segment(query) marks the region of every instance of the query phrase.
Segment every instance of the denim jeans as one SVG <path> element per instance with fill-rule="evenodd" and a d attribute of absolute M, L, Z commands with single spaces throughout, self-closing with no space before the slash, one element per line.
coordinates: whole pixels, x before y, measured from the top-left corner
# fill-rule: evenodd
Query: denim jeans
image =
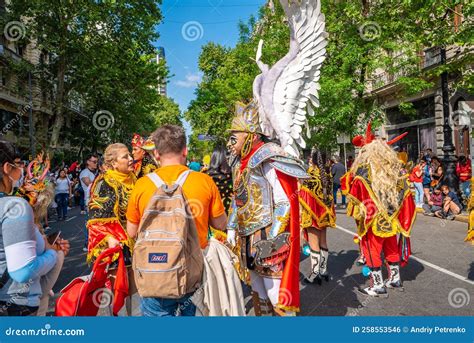
<path fill-rule="evenodd" d="M 80 197 L 79 195 L 79 204 L 82 212 L 83 211 L 85 210 L 85 196 L 84 192 L 81 187 L 79 191 L 79 193 Z"/>
<path fill-rule="evenodd" d="M 192 302 L 190 298 L 195 293 L 190 293 L 178 299 L 152 298 L 151 297 L 141 298 L 141 311 L 143 316 L 148 317 L 159 317 L 176 316 L 179 308 L 181 316 L 195 316 L 196 310 L 196 306 Z"/>
<path fill-rule="evenodd" d="M 60 193 L 55 195 L 55 202 L 56 202 L 58 206 L 57 209 L 58 215 L 58 219 L 62 217 L 66 217 L 67 213 L 68 203 L 69 198 L 69 194 L 67 193 Z"/>
<path fill-rule="evenodd" d="M 337 192 L 340 188 L 341 190 L 341 184 L 339 184 L 333 183 L 333 196 L 335 206 L 337 203 Z M 346 196 L 344 195 L 342 195 L 342 205 L 345 205 L 346 203 Z"/>
<path fill-rule="evenodd" d="M 88 245 L 88 235 L 89 237 L 88 232 L 87 224 L 88 218 L 88 211 L 86 211 L 85 218 L 85 223 L 83 229 L 85 237 L 85 241 L 84 245 L 87 249 Z"/>
<path fill-rule="evenodd" d="M 424 196 L 423 187 L 422 183 L 414 182 L 415 191 L 415 201 L 416 205 L 422 205 L 424 202 Z"/>

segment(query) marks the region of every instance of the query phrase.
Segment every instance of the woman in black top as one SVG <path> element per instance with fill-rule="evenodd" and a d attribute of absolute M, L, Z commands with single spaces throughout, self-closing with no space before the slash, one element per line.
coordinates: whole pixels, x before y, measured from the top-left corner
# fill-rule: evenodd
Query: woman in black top
<path fill-rule="evenodd" d="M 224 146 L 220 146 L 214 149 L 207 174 L 212 177 L 218 188 L 225 208 L 227 213 L 230 206 L 232 194 L 232 178 L 231 169 L 227 163 L 226 154 L 226 150 Z"/>
<path fill-rule="evenodd" d="M 436 187 L 439 185 L 444 176 L 444 173 L 443 166 L 439 164 L 435 170 L 434 168 L 431 176 L 432 180 L 431 183 L 431 187 L 435 188 Z"/>

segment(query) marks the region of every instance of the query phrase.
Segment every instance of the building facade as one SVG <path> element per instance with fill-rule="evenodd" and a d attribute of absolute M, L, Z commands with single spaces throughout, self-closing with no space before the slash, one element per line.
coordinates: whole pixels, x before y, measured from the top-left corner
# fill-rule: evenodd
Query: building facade
<path fill-rule="evenodd" d="M 396 136 L 404 132 L 409 133 L 399 144 L 399 148 L 407 152 L 410 160 L 415 161 L 426 149 L 431 149 L 434 155 L 442 157 L 444 153 L 443 148 L 445 144 L 444 137 L 444 119 L 442 78 L 440 77 L 430 80 L 435 86 L 412 96 L 404 96 L 401 86 L 396 82 L 399 75 L 390 74 L 384 71 L 380 71 L 373 76 L 368 84 L 367 93 L 376 99 L 377 103 L 382 107 L 385 115 L 385 124 L 382 128 L 382 135 L 389 137 Z M 449 109 L 449 124 L 453 133 L 452 143 L 455 147 L 454 155 L 458 156 L 462 155 L 469 156 L 474 152 L 471 148 L 472 142 L 471 136 L 472 130 L 471 118 L 473 114 L 474 95 L 462 89 L 457 89 L 453 86 L 459 79 L 459 75 L 452 73 L 448 77 Z M 423 51 L 421 70 L 426 70 L 440 64 L 440 48 L 431 48 Z M 472 54 L 474 50 L 472 47 L 461 48 L 456 46 L 446 48 L 446 63 L 449 63 L 463 54 Z M 400 109 L 401 103 L 411 103 L 412 107 L 408 113 Z"/>

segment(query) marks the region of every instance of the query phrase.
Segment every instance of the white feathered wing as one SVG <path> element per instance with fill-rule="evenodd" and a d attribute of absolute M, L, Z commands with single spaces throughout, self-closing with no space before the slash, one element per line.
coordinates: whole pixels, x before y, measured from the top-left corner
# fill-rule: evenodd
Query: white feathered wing
<path fill-rule="evenodd" d="M 319 82 L 321 66 L 325 58 L 327 41 L 327 34 L 325 30 L 325 19 L 320 9 L 320 0 L 301 0 L 293 3 L 289 0 L 280 0 L 287 16 L 290 29 L 290 51 L 270 69 L 262 68 L 262 74 L 258 75 L 254 83 L 254 98 L 258 101 L 260 119 L 262 130 L 272 138 L 277 137 L 285 151 L 297 157 L 299 156 L 298 145 L 303 148 L 306 146 L 303 136 L 303 127 L 308 124 L 307 115 L 314 116 L 314 111 L 312 106 L 319 107 L 318 92 L 320 88 Z"/>

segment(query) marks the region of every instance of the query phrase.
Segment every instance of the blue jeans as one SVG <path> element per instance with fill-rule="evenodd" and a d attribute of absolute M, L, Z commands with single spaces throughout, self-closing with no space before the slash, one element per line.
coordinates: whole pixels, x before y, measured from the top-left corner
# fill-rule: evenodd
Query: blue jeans
<path fill-rule="evenodd" d="M 81 211 L 84 211 L 85 209 L 85 196 L 84 192 L 82 188 L 81 188 L 78 190 L 79 194 L 79 205 L 81 209 Z"/>
<path fill-rule="evenodd" d="M 88 211 L 86 211 L 85 218 L 85 223 L 83 229 L 85 237 L 85 241 L 84 245 L 87 249 L 88 245 L 88 231 L 87 227 L 88 215 Z"/>
<path fill-rule="evenodd" d="M 466 198 L 466 199 L 470 200 L 469 199 L 471 192 L 471 181 L 469 180 L 467 181 L 461 182 L 460 187 L 462 192 Z"/>
<path fill-rule="evenodd" d="M 196 311 L 196 307 L 189 298 L 195 293 L 190 293 L 178 299 L 152 298 L 151 297 L 141 298 L 141 311 L 143 316 L 148 317 L 161 317 L 176 316 L 179 307 L 181 317 L 182 316 L 195 316 Z"/>
<path fill-rule="evenodd" d="M 60 193 L 55 195 L 55 202 L 57 203 L 58 207 L 57 206 L 58 219 L 62 217 L 63 218 L 67 216 L 67 210 L 68 206 L 69 194 L 67 193 Z"/>
<path fill-rule="evenodd" d="M 414 182 L 415 191 L 415 201 L 416 205 L 422 205 L 424 202 L 424 196 L 423 187 L 422 183 Z"/>
<path fill-rule="evenodd" d="M 341 190 L 341 184 L 339 184 L 333 183 L 333 196 L 335 206 L 337 203 L 337 193 L 340 188 Z M 344 195 L 342 195 L 342 205 L 345 205 L 346 203 L 346 196 Z"/>

